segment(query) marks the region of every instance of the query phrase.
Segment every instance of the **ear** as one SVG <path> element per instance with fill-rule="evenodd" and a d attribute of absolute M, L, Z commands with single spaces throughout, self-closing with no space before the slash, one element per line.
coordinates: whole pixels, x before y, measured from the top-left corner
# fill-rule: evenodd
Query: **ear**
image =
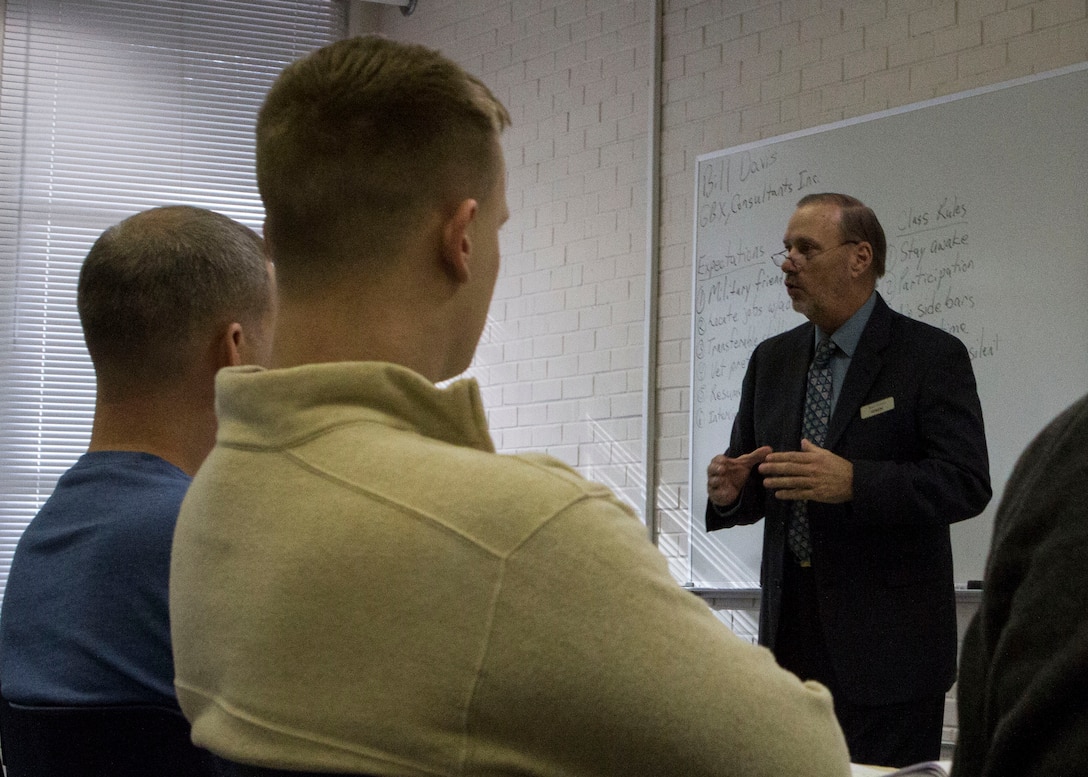
<path fill-rule="evenodd" d="M 238 366 L 244 363 L 242 352 L 244 347 L 245 335 L 241 324 L 237 322 L 232 322 L 223 331 L 219 340 L 216 357 L 216 369 L 231 366 Z"/>
<path fill-rule="evenodd" d="M 470 276 L 471 256 L 473 247 L 470 232 L 470 227 L 477 216 L 479 207 L 476 199 L 467 199 L 460 202 L 454 212 L 443 224 L 441 252 L 443 265 L 455 280 L 460 283 L 468 282 Z"/>
<path fill-rule="evenodd" d="M 870 243 L 866 241 L 862 241 L 854 246 L 855 249 L 850 264 L 851 272 L 854 277 L 860 276 L 866 273 L 872 265 L 873 258 L 872 247 Z"/>

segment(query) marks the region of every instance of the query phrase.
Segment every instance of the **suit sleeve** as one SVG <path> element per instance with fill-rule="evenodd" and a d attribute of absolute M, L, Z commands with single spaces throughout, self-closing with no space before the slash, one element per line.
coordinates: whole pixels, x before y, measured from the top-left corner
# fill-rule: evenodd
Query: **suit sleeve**
<path fill-rule="evenodd" d="M 991 496 L 987 449 L 981 408 L 969 356 L 961 341 L 943 334 L 924 345 L 923 354 L 909 368 L 918 370 L 920 377 L 913 407 L 911 440 L 896 440 L 897 455 L 881 460 L 848 457 L 854 463 L 854 496 L 851 513 L 870 526 L 876 523 L 889 525 L 914 524 L 945 525 L 975 516 L 984 509 Z"/>
<path fill-rule="evenodd" d="M 762 518 L 765 495 L 761 476 L 753 472 L 738 501 L 730 507 L 718 508 L 708 498 L 705 513 L 706 530 L 710 531 L 755 523 Z M 758 347 L 750 359 L 742 384 L 740 404 L 733 424 L 729 446 L 724 454 L 733 457 L 756 450 L 754 419 L 755 389 L 759 351 Z"/>

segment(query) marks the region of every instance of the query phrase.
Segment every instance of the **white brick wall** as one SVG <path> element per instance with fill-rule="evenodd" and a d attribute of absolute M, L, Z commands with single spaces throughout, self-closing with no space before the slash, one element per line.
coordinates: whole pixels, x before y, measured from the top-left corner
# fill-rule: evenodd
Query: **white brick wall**
<path fill-rule="evenodd" d="M 512 215 L 502 239 L 504 262 L 484 338 L 471 372 L 482 384 L 497 447 L 504 451 L 546 450 L 613 488 L 640 510 L 644 486 L 641 437 L 646 251 L 646 191 L 648 104 L 651 73 L 650 5 L 645 2 L 466 2 L 462 0 L 423 0 L 410 18 L 393 9 L 367 14 L 386 35 L 434 46 L 484 79 L 509 109 L 515 123 L 504 138 Z"/>

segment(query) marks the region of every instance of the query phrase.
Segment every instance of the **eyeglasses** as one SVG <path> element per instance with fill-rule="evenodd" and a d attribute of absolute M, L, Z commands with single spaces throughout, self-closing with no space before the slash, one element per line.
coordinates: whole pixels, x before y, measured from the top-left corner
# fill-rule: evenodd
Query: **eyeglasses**
<path fill-rule="evenodd" d="M 854 240 L 848 240 L 834 246 L 821 250 L 816 250 L 815 247 L 803 242 L 794 245 L 800 258 L 794 260 L 795 264 L 806 264 L 831 251 L 846 245 L 857 245 L 860 241 Z M 787 248 L 773 254 L 771 258 L 775 266 L 781 268 L 789 257 L 791 248 Z"/>

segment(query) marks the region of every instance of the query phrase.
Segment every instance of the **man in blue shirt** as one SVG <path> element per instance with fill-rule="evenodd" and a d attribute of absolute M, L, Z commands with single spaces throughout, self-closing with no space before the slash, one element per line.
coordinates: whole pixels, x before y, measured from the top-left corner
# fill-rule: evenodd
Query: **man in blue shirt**
<path fill-rule="evenodd" d="M 97 380 L 95 415 L 88 451 L 60 478 L 54 492 L 22 536 L 15 552 L 0 615 L 0 688 L 8 702 L 34 706 L 72 706 L 146 704 L 176 706 L 167 603 L 170 549 L 177 512 L 193 475 L 215 442 L 214 379 L 221 366 L 264 362 L 270 343 L 273 277 L 258 234 L 221 214 L 188 206 L 169 206 L 141 212 L 106 230 L 90 249 L 79 278 L 78 309 Z"/>

